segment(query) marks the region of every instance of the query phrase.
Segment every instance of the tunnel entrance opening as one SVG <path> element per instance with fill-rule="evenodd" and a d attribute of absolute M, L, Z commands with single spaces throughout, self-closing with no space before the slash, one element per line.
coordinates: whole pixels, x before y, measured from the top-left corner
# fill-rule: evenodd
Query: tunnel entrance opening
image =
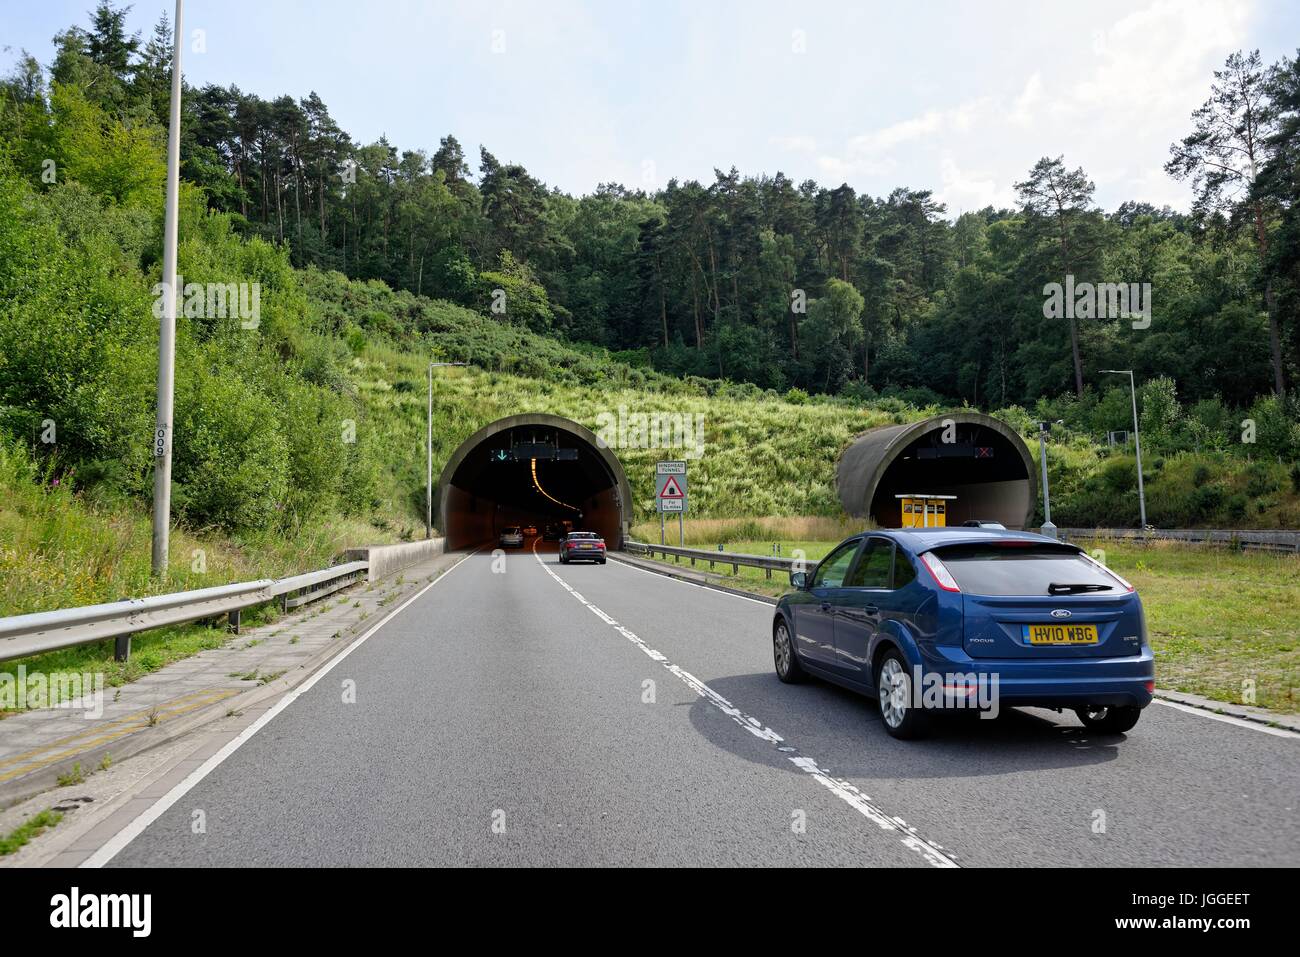
<path fill-rule="evenodd" d="M 898 496 L 912 494 L 956 496 L 946 503 L 946 523 L 951 526 L 970 520 L 997 521 L 1009 528 L 1020 529 L 1031 523 L 1038 490 L 1033 457 L 1020 436 L 1007 424 L 979 413 L 963 412 L 939 416 L 919 422 L 876 429 L 858 436 L 840 457 L 836 479 L 842 505 L 851 514 L 868 517 L 881 527 L 902 526 L 902 503 Z"/>
<path fill-rule="evenodd" d="M 601 446 L 594 434 L 581 425 L 558 416 L 534 413 L 507 417 L 482 428 L 458 447 L 447 463 L 439 481 L 439 518 L 449 549 L 473 547 L 493 542 L 505 527 L 535 525 L 541 533 L 546 526 L 571 521 L 573 529 L 597 532 L 611 549 L 621 548 L 627 529 L 630 490 L 621 465 L 610 450 Z"/>

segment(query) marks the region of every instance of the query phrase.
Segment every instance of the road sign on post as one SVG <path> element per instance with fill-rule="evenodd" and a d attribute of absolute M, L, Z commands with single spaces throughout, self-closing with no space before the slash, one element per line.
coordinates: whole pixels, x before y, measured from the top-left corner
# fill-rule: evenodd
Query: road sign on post
<path fill-rule="evenodd" d="M 686 462 L 659 462 L 656 466 L 656 501 L 658 512 L 684 513 L 688 509 Z"/>
<path fill-rule="evenodd" d="M 684 544 L 684 527 L 683 518 L 688 506 L 686 461 L 681 461 L 656 462 L 656 507 L 661 517 L 661 544 L 664 544 L 664 514 L 669 513 L 677 514 L 679 522 L 679 544 Z"/>

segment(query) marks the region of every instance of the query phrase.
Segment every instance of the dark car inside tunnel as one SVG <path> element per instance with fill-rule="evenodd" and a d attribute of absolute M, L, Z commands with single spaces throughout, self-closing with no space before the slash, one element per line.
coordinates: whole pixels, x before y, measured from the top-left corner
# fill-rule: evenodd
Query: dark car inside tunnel
<path fill-rule="evenodd" d="M 491 543 L 505 527 L 536 525 L 540 533 L 544 526 L 570 522 L 573 530 L 593 531 L 602 536 L 609 548 L 620 548 L 623 540 L 625 503 L 630 499 L 622 469 L 610 450 L 598 446 L 595 436 L 579 424 L 557 417 L 536 414 L 510 417 L 482 429 L 459 447 L 445 467 L 439 486 L 441 526 L 449 549 L 473 547 Z"/>
<path fill-rule="evenodd" d="M 1032 455 L 1017 433 L 1006 424 L 983 414 L 963 412 L 934 417 L 920 422 L 875 429 L 858 437 L 842 454 L 836 476 L 842 503 L 852 514 L 868 516 L 881 527 L 902 526 L 902 495 L 931 495 L 956 496 L 946 503 L 946 525 L 958 525 L 971 520 L 999 522 L 1009 528 L 1024 528 L 1032 519 L 1037 484 Z"/>

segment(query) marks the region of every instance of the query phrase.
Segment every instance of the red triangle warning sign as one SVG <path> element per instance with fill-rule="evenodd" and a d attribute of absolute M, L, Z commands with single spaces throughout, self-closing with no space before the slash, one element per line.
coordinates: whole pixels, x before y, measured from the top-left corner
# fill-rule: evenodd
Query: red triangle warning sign
<path fill-rule="evenodd" d="M 675 477 L 669 475 L 659 495 L 663 499 L 679 499 L 684 498 L 684 494 L 679 485 Z"/>

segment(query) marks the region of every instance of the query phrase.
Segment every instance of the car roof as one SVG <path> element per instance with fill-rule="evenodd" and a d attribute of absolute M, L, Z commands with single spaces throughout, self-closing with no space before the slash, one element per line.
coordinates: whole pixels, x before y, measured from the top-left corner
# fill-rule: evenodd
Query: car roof
<path fill-rule="evenodd" d="M 1003 540 L 1014 540 L 1050 544 L 1069 544 L 1035 532 L 977 527 L 954 526 L 937 528 L 905 529 L 876 529 L 866 530 L 862 534 L 878 534 L 892 538 L 909 551 L 920 553 L 939 547 L 963 544 L 977 544 Z"/>

